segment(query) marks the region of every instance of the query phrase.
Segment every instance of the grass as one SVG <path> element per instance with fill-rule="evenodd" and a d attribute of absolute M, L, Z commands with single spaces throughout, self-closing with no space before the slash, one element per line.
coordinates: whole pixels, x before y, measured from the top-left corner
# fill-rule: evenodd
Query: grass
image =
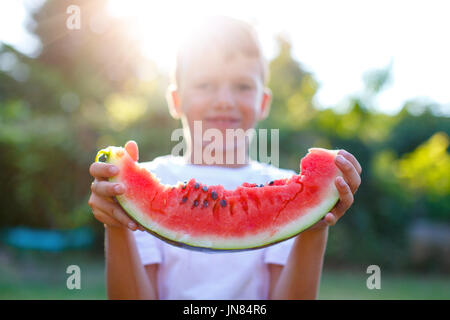
<path fill-rule="evenodd" d="M 396 299 L 404 300 L 429 299 L 450 299 L 450 276 L 441 275 L 405 274 L 384 274 L 381 269 L 381 289 L 367 289 L 366 281 L 370 274 L 366 274 L 364 269 L 362 270 L 346 271 L 324 270 L 319 295 L 319 299 L 339 299 L 352 300 L 367 299 L 371 300 Z"/>
<path fill-rule="evenodd" d="M 0 246 L 0 299 L 105 299 L 105 281 L 103 256 L 96 254 L 79 251 L 69 251 L 62 253 L 57 253 L 22 251 Z M 324 269 L 322 278 L 319 299 L 450 299 L 450 277 L 445 275 L 397 274 L 381 273 L 381 289 L 369 290 L 366 286 L 366 281 L 369 276 L 364 270 L 341 271 Z M 81 272 L 81 290 L 69 290 L 66 286 L 66 280 L 70 275 L 65 272 L 69 265 L 79 265 Z"/>
<path fill-rule="evenodd" d="M 79 251 L 69 251 L 62 253 L 9 250 L 5 252 L 4 248 L 0 247 L 0 299 L 106 299 L 105 286 L 104 262 L 101 256 L 90 253 L 87 254 Z M 66 273 L 67 267 L 71 265 L 77 265 L 80 267 L 81 279 L 81 289 L 68 290 L 66 283 L 67 279 L 71 274 Z"/>

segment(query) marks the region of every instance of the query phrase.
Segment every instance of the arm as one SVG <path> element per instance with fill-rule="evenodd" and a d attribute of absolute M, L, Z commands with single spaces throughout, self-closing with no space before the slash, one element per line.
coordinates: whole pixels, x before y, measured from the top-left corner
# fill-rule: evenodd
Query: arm
<path fill-rule="evenodd" d="M 275 282 L 269 295 L 269 299 L 316 299 L 318 293 L 323 262 L 327 239 L 327 228 L 310 232 L 306 231 L 297 237 L 293 245 L 287 263 L 284 267 L 280 266 L 270 268 L 271 278 Z"/>
<path fill-rule="evenodd" d="M 336 164 L 343 173 L 343 178 L 338 177 L 335 182 L 340 198 L 336 206 L 323 219 L 307 230 L 302 233 L 296 238 L 285 266 L 269 266 L 271 280 L 271 284 L 269 294 L 269 299 L 316 299 L 318 294 L 323 264 L 323 260 L 328 236 L 328 226 L 334 225 L 344 214 L 353 203 L 353 195 L 357 190 L 361 182 L 360 175 L 362 170 L 360 165 L 354 156 L 344 150 L 341 150 L 335 160 Z"/>
<path fill-rule="evenodd" d="M 149 277 L 148 271 L 142 264 L 139 256 L 134 238 L 130 230 L 120 227 L 116 227 L 106 226 L 105 235 L 106 274 L 107 286 L 107 295 L 109 299 L 157 299 L 156 284 L 156 272 L 153 277 Z"/>
<path fill-rule="evenodd" d="M 131 220 L 115 200 L 114 197 L 124 192 L 125 190 L 123 185 L 112 183 L 107 179 L 119 173 L 118 167 L 106 163 L 94 162 L 90 167 L 90 173 L 95 179 L 91 186 L 91 195 L 89 201 L 89 205 L 92 209 L 95 218 L 105 225 L 105 250 L 106 266 L 107 296 L 111 299 L 157 299 L 156 282 L 156 275 L 149 278 L 146 269 L 142 264 L 138 253 L 134 236 L 130 230 L 143 229 Z M 138 157 L 138 148 L 136 142 L 128 142 L 125 146 L 128 153 L 137 161 Z"/>
<path fill-rule="evenodd" d="M 159 271 L 159 264 L 155 263 L 154 264 L 150 264 L 145 266 L 146 272 L 152 286 L 155 293 L 155 299 L 159 299 L 159 296 L 157 282 L 157 275 Z"/>

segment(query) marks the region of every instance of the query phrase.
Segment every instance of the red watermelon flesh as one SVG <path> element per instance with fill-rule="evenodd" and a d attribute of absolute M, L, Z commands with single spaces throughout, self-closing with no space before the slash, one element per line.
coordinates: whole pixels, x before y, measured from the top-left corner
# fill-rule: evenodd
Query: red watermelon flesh
<path fill-rule="evenodd" d="M 317 148 L 309 149 L 309 153 L 301 160 L 301 170 L 299 175 L 294 175 L 290 178 L 269 181 L 264 186 L 246 182 L 234 190 L 227 190 L 221 185 L 207 186 L 193 179 L 173 186 L 161 184 L 157 177 L 143 167 L 129 155 L 125 149 L 118 147 L 109 147 L 100 151 L 97 156 L 97 162 L 101 155 L 106 155 L 106 161 L 119 167 L 120 173 L 109 181 L 123 183 L 127 191 L 116 198 L 131 218 L 157 237 L 174 245 L 205 251 L 240 250 L 256 249 L 280 242 L 298 234 L 320 220 L 336 203 L 339 197 L 334 182 L 336 177 L 342 174 L 333 162 L 338 150 L 329 150 Z"/>

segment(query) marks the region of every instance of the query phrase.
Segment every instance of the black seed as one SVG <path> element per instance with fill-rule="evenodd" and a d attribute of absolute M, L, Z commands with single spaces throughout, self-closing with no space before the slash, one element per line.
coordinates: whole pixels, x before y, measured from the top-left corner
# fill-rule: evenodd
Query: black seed
<path fill-rule="evenodd" d="M 195 183 L 194 188 L 197 189 L 199 188 L 199 183 Z"/>
<path fill-rule="evenodd" d="M 208 187 L 207 186 L 203 186 L 202 190 L 206 192 L 208 191 Z"/>
<path fill-rule="evenodd" d="M 203 205 L 203 207 L 206 207 L 204 208 L 208 207 L 209 203 L 208 204 L 208 200 L 204 200 Z"/>
<path fill-rule="evenodd" d="M 262 184 L 260 184 L 259 187 L 264 187 L 264 185 Z"/>
<path fill-rule="evenodd" d="M 226 200 L 222 199 L 220 201 L 220 205 L 223 207 L 225 207 L 227 203 Z"/>
<path fill-rule="evenodd" d="M 274 181 L 270 181 L 269 184 L 269 185 L 273 185 L 274 183 Z"/>
<path fill-rule="evenodd" d="M 214 200 L 216 200 L 218 196 L 216 192 L 214 191 L 212 191 L 211 194 L 211 198 Z"/>
<path fill-rule="evenodd" d="M 188 199 L 186 196 L 182 198 L 182 203 L 186 203 Z"/>
<path fill-rule="evenodd" d="M 199 201 L 198 200 L 194 200 L 194 207 L 197 207 L 199 203 Z"/>

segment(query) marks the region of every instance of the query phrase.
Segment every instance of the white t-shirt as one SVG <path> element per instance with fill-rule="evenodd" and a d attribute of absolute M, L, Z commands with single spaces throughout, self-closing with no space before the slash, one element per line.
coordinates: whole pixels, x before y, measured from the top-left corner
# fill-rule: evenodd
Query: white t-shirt
<path fill-rule="evenodd" d="M 180 248 L 170 245 L 146 232 L 136 231 L 134 233 L 141 260 L 144 265 L 159 263 L 158 281 L 157 285 L 160 299 L 267 299 L 269 286 L 269 277 L 268 264 L 277 264 L 284 265 L 287 260 L 294 238 L 269 247 L 250 251 L 222 253 L 206 253 Z M 221 184 L 227 189 L 233 189 L 245 182 L 263 184 L 274 180 L 292 176 L 296 172 L 253 161 L 247 166 L 239 168 L 228 168 L 213 166 L 203 166 L 187 164 L 182 158 L 168 155 L 154 159 L 153 161 L 141 164 L 153 173 L 165 184 L 175 184 L 179 181 L 187 181 L 194 177 L 197 181 L 209 185 Z"/>

